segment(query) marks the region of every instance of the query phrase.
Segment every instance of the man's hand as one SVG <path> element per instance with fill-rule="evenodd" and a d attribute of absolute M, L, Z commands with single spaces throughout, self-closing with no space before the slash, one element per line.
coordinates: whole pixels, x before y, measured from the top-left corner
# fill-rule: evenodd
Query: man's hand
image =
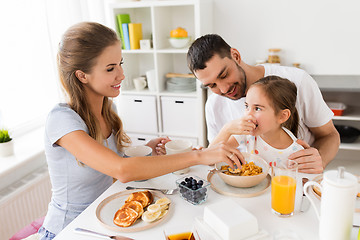
<path fill-rule="evenodd" d="M 310 147 L 307 143 L 302 140 L 298 139 L 297 143 L 303 146 L 305 148 L 302 150 L 300 150 L 294 153 L 289 156 L 289 159 L 294 160 L 298 163 L 298 170 L 299 172 L 308 173 L 322 173 L 324 169 L 323 162 L 321 156 L 316 148 Z"/>

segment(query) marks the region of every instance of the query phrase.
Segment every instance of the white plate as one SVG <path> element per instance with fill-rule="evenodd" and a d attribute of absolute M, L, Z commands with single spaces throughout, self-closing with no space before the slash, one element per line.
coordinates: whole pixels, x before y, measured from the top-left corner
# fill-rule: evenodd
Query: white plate
<path fill-rule="evenodd" d="M 115 214 L 119 209 L 119 208 L 125 204 L 125 201 L 131 193 L 141 191 L 146 191 L 139 189 L 137 190 L 126 190 L 112 195 L 106 198 L 97 206 L 96 211 L 96 216 L 99 221 L 106 227 L 114 231 L 123 232 L 135 232 L 140 231 L 151 228 L 157 225 L 167 219 L 172 208 L 171 203 L 169 206 L 168 212 L 160 219 L 150 223 L 145 222 L 140 218 L 132 225 L 128 227 L 122 227 L 118 226 L 113 223 L 113 219 Z M 154 198 L 153 204 L 157 200 L 166 196 L 160 192 L 156 191 L 150 191 Z"/>

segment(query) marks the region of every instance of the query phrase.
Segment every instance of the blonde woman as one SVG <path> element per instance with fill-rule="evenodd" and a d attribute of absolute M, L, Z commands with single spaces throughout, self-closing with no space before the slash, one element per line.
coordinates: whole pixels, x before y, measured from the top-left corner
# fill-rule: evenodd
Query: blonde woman
<path fill-rule="evenodd" d="M 59 45 L 57 60 L 60 80 L 67 97 L 67 102 L 56 105 L 48 116 L 45 132 L 45 150 L 52 186 L 52 198 L 43 225 L 39 230 L 42 239 L 52 239 L 102 193 L 111 185 L 114 177 L 122 182 L 152 178 L 194 165 L 200 164 L 209 165 L 221 161 L 240 166 L 239 158 L 242 156 L 238 150 L 221 143 L 211 148 L 175 155 L 157 155 L 156 148 L 165 138 L 160 138 L 150 141 L 147 145 L 153 148 L 153 156 L 143 157 L 123 158 L 122 148 L 131 141 L 123 130 L 122 122 L 114 110 L 111 98 L 118 96 L 124 76 L 122 67 L 123 63 L 121 44 L 114 31 L 100 24 L 88 22 L 84 22 L 73 26 L 66 31 Z"/>

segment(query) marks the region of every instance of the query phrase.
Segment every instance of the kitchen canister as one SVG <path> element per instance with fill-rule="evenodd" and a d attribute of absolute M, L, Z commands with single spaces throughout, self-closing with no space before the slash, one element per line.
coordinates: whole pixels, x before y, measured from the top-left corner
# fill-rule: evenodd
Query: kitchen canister
<path fill-rule="evenodd" d="M 339 167 L 338 170 L 331 170 L 324 173 L 321 185 L 314 181 L 307 182 L 304 186 L 304 192 L 310 201 L 315 210 L 317 216 L 319 220 L 319 234 L 320 240 L 340 240 L 338 239 L 346 240 L 350 239 L 357 192 L 357 178 L 353 175 L 345 171 L 345 167 Z M 308 189 L 311 186 L 317 186 L 321 191 L 320 214 L 312 198 L 309 196 Z"/>

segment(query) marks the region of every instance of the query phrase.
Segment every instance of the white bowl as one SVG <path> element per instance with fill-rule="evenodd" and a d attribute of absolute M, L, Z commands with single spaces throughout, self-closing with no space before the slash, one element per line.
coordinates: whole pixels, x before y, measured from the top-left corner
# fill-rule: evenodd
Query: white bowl
<path fill-rule="evenodd" d="M 257 175 L 251 176 L 244 176 L 228 175 L 222 172 L 221 171 L 221 166 L 229 164 L 222 162 L 216 164 L 215 167 L 217 171 L 218 174 L 223 181 L 228 184 L 235 187 L 251 187 L 256 185 L 263 181 L 267 175 L 269 170 L 269 165 L 265 160 L 258 156 L 253 154 L 245 153 L 247 152 L 242 152 L 242 154 L 247 162 L 253 162 L 258 166 L 262 168 L 262 173 Z"/>
<path fill-rule="evenodd" d="M 170 45 L 175 48 L 185 48 L 190 42 L 190 37 L 186 37 L 184 38 L 169 38 Z"/>

